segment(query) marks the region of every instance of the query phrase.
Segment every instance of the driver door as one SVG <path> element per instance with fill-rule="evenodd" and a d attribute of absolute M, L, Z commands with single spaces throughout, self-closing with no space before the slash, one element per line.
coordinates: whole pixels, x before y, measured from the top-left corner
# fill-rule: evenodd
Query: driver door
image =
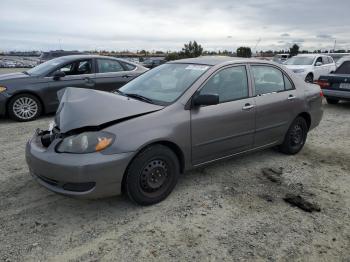
<path fill-rule="evenodd" d="M 82 60 L 71 62 L 60 67 L 54 72 L 60 71 L 64 72 L 65 76 L 61 78 L 55 80 L 53 77 L 54 71 L 47 77 L 49 81 L 49 87 L 45 95 L 46 100 L 47 98 L 48 104 L 47 104 L 49 111 L 53 111 L 58 107 L 59 101 L 57 96 L 57 92 L 62 89 L 67 87 L 88 88 L 95 89 L 95 76 L 93 70 L 92 61 L 93 60 L 89 59 Z"/>
<path fill-rule="evenodd" d="M 192 160 L 194 165 L 196 165 L 244 151 L 252 148 L 255 128 L 255 101 L 250 95 L 247 72 L 245 64 L 238 66 L 233 66 L 224 68 L 211 77 L 200 90 L 198 94 L 215 94 L 219 95 L 219 104 L 215 105 L 196 107 L 191 109 Z"/>

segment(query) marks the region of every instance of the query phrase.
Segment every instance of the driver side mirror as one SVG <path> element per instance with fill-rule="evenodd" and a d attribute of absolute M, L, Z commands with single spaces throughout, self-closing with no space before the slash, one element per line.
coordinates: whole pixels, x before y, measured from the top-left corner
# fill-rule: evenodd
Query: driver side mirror
<path fill-rule="evenodd" d="M 315 66 L 320 66 L 324 64 L 321 62 L 316 62 Z"/>
<path fill-rule="evenodd" d="M 203 106 L 214 105 L 219 104 L 219 96 L 216 94 L 200 94 L 195 97 L 194 97 L 193 101 L 193 105 L 196 106 Z"/>
<path fill-rule="evenodd" d="M 58 71 L 54 72 L 53 76 L 53 80 L 57 81 L 58 80 L 61 78 L 65 77 L 67 75 L 62 71 Z"/>

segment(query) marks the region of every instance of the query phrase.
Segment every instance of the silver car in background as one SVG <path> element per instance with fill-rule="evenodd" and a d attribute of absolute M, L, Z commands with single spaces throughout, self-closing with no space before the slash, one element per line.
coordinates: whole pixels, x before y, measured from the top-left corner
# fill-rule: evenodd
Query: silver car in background
<path fill-rule="evenodd" d="M 31 174 L 42 185 L 52 191 L 67 195 L 93 198 L 115 195 L 125 192 L 135 202 L 142 205 L 154 204 L 166 198 L 174 188 L 180 174 L 190 169 L 240 154 L 277 146 L 281 152 L 288 154 L 296 154 L 302 149 L 307 137 L 307 133 L 318 125 L 322 117 L 322 93 L 317 85 L 306 83 L 282 66 L 272 62 L 248 59 L 236 59 L 228 57 L 201 57 L 170 62 L 149 71 L 128 83 L 115 94 L 92 90 L 69 88 L 59 94 L 60 102 L 54 124 L 47 130 L 38 130 L 27 144 L 26 151 L 26 158 Z"/>

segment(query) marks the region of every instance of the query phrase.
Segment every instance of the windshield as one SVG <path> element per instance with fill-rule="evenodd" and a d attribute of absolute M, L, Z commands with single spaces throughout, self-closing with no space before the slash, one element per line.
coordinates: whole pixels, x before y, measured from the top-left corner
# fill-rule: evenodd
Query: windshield
<path fill-rule="evenodd" d="M 160 104 L 165 105 L 170 104 L 180 97 L 180 95 L 184 92 L 205 72 L 210 68 L 206 65 L 186 64 L 165 64 L 163 65 L 151 70 L 125 85 L 118 90 L 127 95 L 129 94 L 141 96 Z"/>
<path fill-rule="evenodd" d="M 315 57 L 297 56 L 298 57 L 293 57 L 289 59 L 285 62 L 285 65 L 312 65 Z"/>
<path fill-rule="evenodd" d="M 63 58 L 56 58 L 43 63 L 27 71 L 28 74 L 33 75 L 40 75 L 44 73 L 52 71 L 55 68 L 61 63 L 65 61 L 65 59 Z"/>

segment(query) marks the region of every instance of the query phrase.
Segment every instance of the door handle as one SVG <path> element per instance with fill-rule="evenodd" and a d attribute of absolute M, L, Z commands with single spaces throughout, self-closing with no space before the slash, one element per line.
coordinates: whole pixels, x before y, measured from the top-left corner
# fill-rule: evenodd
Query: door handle
<path fill-rule="evenodd" d="M 295 96 L 291 94 L 292 95 L 288 95 L 290 96 L 286 99 L 291 100 L 297 99 L 296 98 L 296 96 Z"/>
<path fill-rule="evenodd" d="M 121 77 L 126 78 L 132 77 L 132 75 L 124 75 Z"/>
<path fill-rule="evenodd" d="M 92 79 L 88 77 L 86 77 L 85 79 L 84 77 L 85 84 L 88 86 L 93 86 L 95 83 L 96 82 Z"/>
<path fill-rule="evenodd" d="M 84 81 L 88 82 L 92 82 L 92 79 L 88 77 L 87 77 L 83 79 L 85 80 Z"/>
<path fill-rule="evenodd" d="M 242 110 L 249 110 L 255 107 L 255 105 L 252 105 L 248 103 L 246 104 L 242 107 Z"/>

